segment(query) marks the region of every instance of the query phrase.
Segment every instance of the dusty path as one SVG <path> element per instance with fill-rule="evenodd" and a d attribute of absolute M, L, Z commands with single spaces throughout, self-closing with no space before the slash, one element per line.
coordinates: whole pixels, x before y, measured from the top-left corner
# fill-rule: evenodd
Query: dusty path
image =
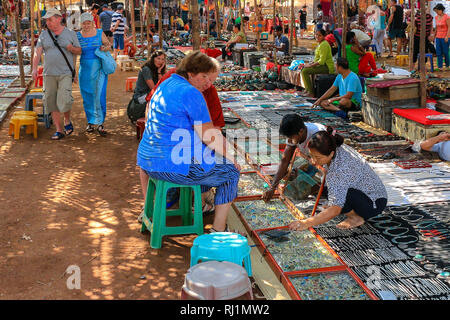
<path fill-rule="evenodd" d="M 0 272 L 0 299 L 178 299 L 185 273 L 189 267 L 189 252 L 194 236 L 173 237 L 164 241 L 162 250 L 152 250 L 149 246 L 149 233 L 141 234 L 136 218 L 143 204 L 135 162 L 138 143 L 135 132 L 126 115 L 126 107 L 131 96 L 124 88 L 125 78 L 136 73 L 118 71 L 109 78 L 107 102 L 108 108 L 105 126 L 109 136 L 104 138 L 95 133 L 85 133 L 86 122 L 78 85 L 74 86 L 73 120 L 75 131 L 72 135 L 59 141 L 50 141 L 54 128 L 47 130 L 40 122 L 37 141 L 23 132 L 20 141 L 14 141 L 8 134 L 8 125 L 11 112 L 0 128 Z M 81 290 L 68 290 L 66 284 L 69 275 L 63 273 L 69 265 L 79 265 L 81 272 Z M 204 223 L 211 223 L 211 219 L 207 218 Z"/>

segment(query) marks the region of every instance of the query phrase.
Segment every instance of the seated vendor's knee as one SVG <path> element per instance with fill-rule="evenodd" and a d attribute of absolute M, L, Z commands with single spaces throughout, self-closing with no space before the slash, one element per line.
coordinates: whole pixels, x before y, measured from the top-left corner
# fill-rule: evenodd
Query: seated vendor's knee
<path fill-rule="evenodd" d="M 347 109 L 351 108 L 352 104 L 351 100 L 346 98 L 343 98 L 340 100 L 339 107 Z"/>

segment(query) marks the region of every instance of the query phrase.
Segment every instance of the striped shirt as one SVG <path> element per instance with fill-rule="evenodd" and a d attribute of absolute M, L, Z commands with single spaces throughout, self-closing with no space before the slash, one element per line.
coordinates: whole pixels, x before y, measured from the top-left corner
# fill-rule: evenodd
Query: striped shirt
<path fill-rule="evenodd" d="M 114 27 L 117 21 L 120 20 L 120 22 L 118 26 L 114 32 L 112 33 L 115 35 L 123 35 L 124 33 L 125 26 L 124 23 L 124 19 L 121 13 L 115 12 L 112 16 L 111 26 Z"/>
<path fill-rule="evenodd" d="M 433 28 L 433 18 L 430 14 L 426 14 L 426 37 L 430 36 L 432 28 Z M 415 16 L 415 25 L 416 29 L 415 36 L 420 37 L 421 17 L 420 12 L 417 12 Z"/>

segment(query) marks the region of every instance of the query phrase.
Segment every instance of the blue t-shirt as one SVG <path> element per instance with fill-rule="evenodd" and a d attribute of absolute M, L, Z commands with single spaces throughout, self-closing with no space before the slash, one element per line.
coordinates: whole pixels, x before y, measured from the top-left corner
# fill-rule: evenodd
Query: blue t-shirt
<path fill-rule="evenodd" d="M 433 146 L 431 150 L 433 152 L 437 152 L 440 158 L 445 161 L 450 161 L 450 141 L 444 141 L 433 145 Z"/>
<path fill-rule="evenodd" d="M 161 83 L 153 95 L 149 105 L 148 118 L 143 136 L 137 151 L 137 165 L 148 172 L 169 172 L 187 175 L 191 164 L 198 163 L 207 173 L 215 164 L 214 152 L 205 145 L 194 130 L 193 126 L 211 122 L 206 102 L 201 92 L 194 87 L 184 78 L 174 73 L 170 78 Z"/>
<path fill-rule="evenodd" d="M 284 35 L 280 35 L 282 36 L 280 38 L 276 37 L 275 40 L 275 45 L 278 47 L 282 45 L 280 44 L 284 44 L 283 51 L 284 54 L 287 55 L 289 54 L 289 42 L 288 38 Z"/>
<path fill-rule="evenodd" d="M 111 24 L 112 20 L 112 15 L 115 13 L 112 11 L 108 10 L 106 11 L 102 11 L 104 12 L 100 13 L 99 18 L 101 22 L 103 31 L 110 31 Z"/>
<path fill-rule="evenodd" d="M 361 106 L 362 89 L 359 77 L 353 72 L 349 72 L 351 73 L 344 79 L 341 74 L 338 75 L 335 80 L 333 84 L 333 86 L 338 87 L 339 89 L 339 95 L 342 96 L 346 94 L 348 92 L 353 92 L 352 100 L 353 99 L 357 101 Z"/>

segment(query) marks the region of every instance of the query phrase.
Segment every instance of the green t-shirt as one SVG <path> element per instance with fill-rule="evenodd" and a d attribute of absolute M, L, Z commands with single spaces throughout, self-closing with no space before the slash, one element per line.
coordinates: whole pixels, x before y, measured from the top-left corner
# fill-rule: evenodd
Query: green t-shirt
<path fill-rule="evenodd" d="M 235 19 L 235 24 L 241 24 L 241 17 L 239 17 Z"/>
<path fill-rule="evenodd" d="M 315 51 L 315 55 L 314 62 L 318 62 L 321 66 L 326 64 L 328 68 L 330 74 L 335 73 L 335 69 L 333 60 L 332 56 L 331 47 L 328 42 L 329 41 L 323 40 L 317 47 Z"/>
<path fill-rule="evenodd" d="M 241 41 L 237 43 L 247 43 L 247 41 L 245 33 L 242 31 L 239 32 L 233 36 L 232 41 L 233 41 L 239 36 L 241 37 Z"/>
<path fill-rule="evenodd" d="M 359 73 L 359 68 L 360 56 L 352 51 L 351 49 L 352 45 L 350 44 L 348 45 L 346 45 L 346 57 L 349 63 L 349 66 L 350 70 L 357 74 Z"/>

